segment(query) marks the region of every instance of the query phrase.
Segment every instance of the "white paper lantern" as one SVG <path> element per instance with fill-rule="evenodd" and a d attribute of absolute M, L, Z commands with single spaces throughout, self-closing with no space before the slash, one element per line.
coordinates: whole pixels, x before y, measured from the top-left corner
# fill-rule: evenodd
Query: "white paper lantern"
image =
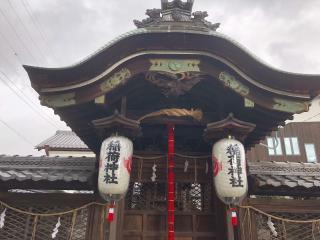
<path fill-rule="evenodd" d="M 112 136 L 103 141 L 101 146 L 100 159 L 99 169 L 98 184 L 98 189 L 100 194 L 105 200 L 110 201 L 116 201 L 121 199 L 127 192 L 130 180 L 130 175 L 131 171 L 133 150 L 133 145 L 131 141 L 127 138 L 120 136 Z"/>
<path fill-rule="evenodd" d="M 214 181 L 216 192 L 219 198 L 226 204 L 240 204 L 243 199 L 246 195 L 248 190 L 247 175 L 246 170 L 245 155 L 245 151 L 242 143 L 234 139 L 223 139 L 214 144 L 213 149 L 213 169 Z"/>

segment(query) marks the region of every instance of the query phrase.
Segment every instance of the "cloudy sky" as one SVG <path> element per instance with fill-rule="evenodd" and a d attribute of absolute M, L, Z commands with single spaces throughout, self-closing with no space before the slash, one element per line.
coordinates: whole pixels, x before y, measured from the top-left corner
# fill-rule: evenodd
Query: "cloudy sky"
<path fill-rule="evenodd" d="M 160 0 L 7 0 L 0 0 L 0 138 L 0 154 L 43 155 L 32 148 L 44 139 L 54 134 L 57 129 L 68 129 L 50 109 L 38 105 L 38 95 L 31 88 L 26 73 L 21 66 L 23 64 L 56 67 L 70 65 L 84 58 L 120 34 L 135 28 L 132 19 L 143 19 L 146 8 L 160 8 Z M 194 10 L 207 10 L 210 16 L 208 20 L 221 23 L 220 32 L 230 36 L 246 47 L 261 59 L 274 67 L 293 72 L 308 73 L 320 73 L 320 0 L 230 0 L 226 1 L 210 0 L 195 0 Z M 320 120 L 320 111 L 319 102 L 314 102 L 311 112 L 297 117 L 298 121 L 311 121 Z"/>

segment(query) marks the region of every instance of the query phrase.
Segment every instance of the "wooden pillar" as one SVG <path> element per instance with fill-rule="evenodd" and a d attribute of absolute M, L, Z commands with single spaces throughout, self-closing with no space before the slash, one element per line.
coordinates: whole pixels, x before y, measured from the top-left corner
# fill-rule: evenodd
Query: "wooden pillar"
<path fill-rule="evenodd" d="M 168 167 L 167 186 L 167 202 L 168 214 L 167 218 L 168 230 L 168 240 L 173 240 L 175 239 L 174 230 L 174 226 L 175 218 L 174 214 L 175 208 L 174 203 L 175 195 L 174 197 L 175 192 L 174 187 L 174 125 L 168 124 L 167 128 L 168 132 L 168 164 L 167 162 Z"/>
<path fill-rule="evenodd" d="M 106 232 L 105 223 L 106 225 L 106 213 L 105 215 L 106 210 L 104 206 L 92 205 L 94 206 L 90 206 L 89 210 L 88 223 L 86 238 L 88 240 L 93 240 L 91 239 L 100 240 L 104 240 L 109 238 L 105 238 Z"/>
<path fill-rule="evenodd" d="M 217 196 L 215 192 L 214 193 L 213 199 L 215 203 L 215 209 L 216 217 L 215 215 L 217 225 L 216 228 L 217 229 L 216 233 L 217 235 L 217 239 L 226 239 L 226 237 L 228 234 L 227 211 L 226 207 Z M 227 239 L 229 240 L 228 237 Z"/>

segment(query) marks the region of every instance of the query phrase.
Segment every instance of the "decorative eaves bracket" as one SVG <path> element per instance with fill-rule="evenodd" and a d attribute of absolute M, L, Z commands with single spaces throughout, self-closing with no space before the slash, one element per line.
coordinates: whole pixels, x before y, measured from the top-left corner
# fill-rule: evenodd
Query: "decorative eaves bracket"
<path fill-rule="evenodd" d="M 121 134 L 127 137 L 134 138 L 138 137 L 142 135 L 142 131 L 140 126 L 140 122 L 127 118 L 119 113 L 118 111 L 115 111 L 113 115 L 111 116 L 95 120 L 91 122 L 93 126 L 97 132 L 100 136 L 100 137 L 105 138 L 110 136 L 113 134 Z"/>
<path fill-rule="evenodd" d="M 256 125 L 252 123 L 246 122 L 235 118 L 231 112 L 227 118 L 220 121 L 207 124 L 207 128 L 204 131 L 204 135 L 205 140 L 211 141 L 212 140 L 218 140 L 222 138 L 226 137 L 229 135 L 231 135 L 235 137 L 240 141 L 244 141 L 249 133 L 250 133 L 255 129 Z"/>

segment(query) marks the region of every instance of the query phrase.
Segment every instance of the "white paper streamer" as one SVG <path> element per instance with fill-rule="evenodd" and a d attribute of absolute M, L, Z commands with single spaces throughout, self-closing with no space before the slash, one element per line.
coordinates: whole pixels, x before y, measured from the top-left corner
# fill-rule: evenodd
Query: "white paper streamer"
<path fill-rule="evenodd" d="M 270 230 L 274 237 L 277 237 L 278 235 L 278 234 L 274 226 L 274 224 L 271 220 L 271 217 L 268 217 L 268 219 L 267 224 Z"/>
<path fill-rule="evenodd" d="M 184 172 L 187 172 L 189 164 L 188 160 L 186 160 L 184 166 Z"/>
<path fill-rule="evenodd" d="M 57 235 L 59 231 L 59 227 L 61 226 L 60 217 L 58 219 L 57 225 L 56 223 L 54 230 L 53 228 L 52 239 L 56 238 L 56 234 Z"/>
<path fill-rule="evenodd" d="M 153 172 L 152 173 L 152 177 L 151 178 L 152 182 L 155 182 L 156 180 L 157 175 L 156 174 L 157 168 L 156 170 L 157 165 L 155 163 L 152 168 Z"/>
<path fill-rule="evenodd" d="M 5 208 L 1 214 L 0 217 L 0 228 L 1 230 L 4 226 L 6 214 L 7 208 Z"/>

